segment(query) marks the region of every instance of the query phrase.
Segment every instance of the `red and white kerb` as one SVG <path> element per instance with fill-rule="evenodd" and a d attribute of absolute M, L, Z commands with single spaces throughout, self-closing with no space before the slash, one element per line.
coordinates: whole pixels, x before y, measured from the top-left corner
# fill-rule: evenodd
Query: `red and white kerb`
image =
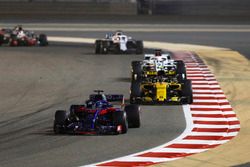
<path fill-rule="evenodd" d="M 236 116 L 236 115 L 221 89 L 213 74 L 199 57 L 189 52 L 176 52 L 174 58 L 182 60 L 185 62 L 187 70 L 187 78 L 192 80 L 193 96 L 194 102 L 190 105 L 183 105 L 183 110 L 185 115 L 187 126 L 184 132 L 179 137 L 174 140 L 152 149 L 107 161 L 89 165 L 86 166 L 121 166 L 125 167 L 138 166 L 146 166 L 171 161 L 195 154 L 203 152 L 225 143 L 237 135 L 240 129 L 240 123 Z"/>

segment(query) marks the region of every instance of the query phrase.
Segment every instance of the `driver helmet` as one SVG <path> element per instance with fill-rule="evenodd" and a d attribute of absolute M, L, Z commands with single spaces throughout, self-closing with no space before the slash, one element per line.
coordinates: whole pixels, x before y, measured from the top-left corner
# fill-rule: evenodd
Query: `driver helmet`
<path fill-rule="evenodd" d="M 20 31 L 23 30 L 21 25 L 16 25 L 18 26 L 15 26 L 14 30 L 16 31 Z"/>
<path fill-rule="evenodd" d="M 97 101 L 95 105 L 96 108 L 102 108 L 103 104 L 101 101 Z"/>
<path fill-rule="evenodd" d="M 121 31 L 116 31 L 115 35 L 118 36 L 123 35 L 123 32 Z"/>

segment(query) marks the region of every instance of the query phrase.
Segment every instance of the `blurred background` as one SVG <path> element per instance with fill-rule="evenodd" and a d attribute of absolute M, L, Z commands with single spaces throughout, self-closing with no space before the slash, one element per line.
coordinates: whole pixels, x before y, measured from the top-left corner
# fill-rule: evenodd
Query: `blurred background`
<path fill-rule="evenodd" d="M 0 0 L 0 19 L 35 18 L 46 19 L 55 18 L 77 18 L 86 17 L 86 15 L 109 16 L 113 16 L 122 15 L 126 16 L 128 15 L 137 16 L 161 15 L 171 17 L 185 16 L 186 17 L 211 17 L 226 18 L 247 19 L 250 15 L 250 0 Z"/>

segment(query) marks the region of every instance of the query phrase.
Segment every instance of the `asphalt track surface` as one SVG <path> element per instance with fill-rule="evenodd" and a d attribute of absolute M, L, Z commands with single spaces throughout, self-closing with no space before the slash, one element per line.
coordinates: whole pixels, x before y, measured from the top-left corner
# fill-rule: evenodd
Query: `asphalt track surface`
<path fill-rule="evenodd" d="M 202 45 L 220 47 L 229 48 L 238 51 L 242 54 L 249 59 L 250 59 L 250 32 L 208 32 L 210 31 L 198 32 L 159 32 L 155 31 L 157 32 L 144 33 L 146 32 L 128 32 L 128 34 L 139 39 L 141 39 L 149 41 L 158 41 L 176 43 L 184 43 L 189 44 Z M 92 33 L 86 32 L 75 32 L 71 33 L 71 36 L 78 37 L 99 38 L 103 37 L 105 32 L 95 31 L 90 32 Z M 50 32 L 48 31 L 47 33 L 52 35 L 52 34 L 56 36 L 65 36 L 63 32 Z"/>
<path fill-rule="evenodd" d="M 129 93 L 130 79 L 130 66 L 131 60 L 138 59 L 142 59 L 142 55 L 97 55 L 93 54 L 94 47 L 92 45 L 58 44 L 54 43 L 47 47 L 14 48 L 6 47 L 0 48 L 0 74 L 1 78 L 0 101 L 0 166 L 23 166 L 27 167 L 32 166 L 66 166 L 77 166 L 101 161 L 141 151 L 157 146 L 173 139 L 180 135 L 185 128 L 185 121 L 181 106 L 143 106 L 141 113 L 142 126 L 138 129 L 129 129 L 128 133 L 123 135 L 109 136 L 86 136 L 54 135 L 52 131 L 53 117 L 56 109 L 68 109 L 70 104 L 78 104 L 83 102 L 94 89 L 102 89 L 109 93 L 120 93 L 128 97 Z"/>

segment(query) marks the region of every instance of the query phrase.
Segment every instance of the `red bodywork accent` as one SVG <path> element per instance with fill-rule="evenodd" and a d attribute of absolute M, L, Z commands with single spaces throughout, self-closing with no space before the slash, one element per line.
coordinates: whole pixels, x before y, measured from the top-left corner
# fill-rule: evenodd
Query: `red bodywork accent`
<path fill-rule="evenodd" d="M 110 108 L 104 109 L 98 114 L 103 115 L 104 115 L 111 112 L 115 112 L 117 110 L 115 108 L 111 107 Z"/>
<path fill-rule="evenodd" d="M 89 109 L 83 106 L 79 106 L 81 107 L 77 108 L 76 112 L 82 112 L 91 113 L 95 113 L 96 111 L 96 109 Z M 110 108 L 104 109 L 102 109 L 99 113 L 99 115 L 104 115 L 111 112 L 115 112 L 117 110 L 115 108 L 111 107 Z"/>
<path fill-rule="evenodd" d="M 32 46 L 36 45 L 37 42 L 36 39 L 32 38 L 25 37 L 23 38 L 26 42 L 27 41 L 28 46 Z"/>
<path fill-rule="evenodd" d="M 100 111 L 99 114 L 100 115 L 104 115 L 108 113 L 108 110 L 106 109 L 104 109 Z"/>
<path fill-rule="evenodd" d="M 32 46 L 36 45 L 37 41 L 36 39 L 27 39 L 28 43 L 28 46 Z"/>
<path fill-rule="evenodd" d="M 18 41 L 14 40 L 12 40 L 10 45 L 13 46 L 17 46 L 18 45 Z"/>
<path fill-rule="evenodd" d="M 23 36 L 22 40 L 27 41 L 27 46 L 35 46 L 37 44 L 37 40 L 32 38 L 24 37 Z M 19 46 L 19 44 L 18 40 L 12 40 L 10 44 L 10 46 Z"/>

